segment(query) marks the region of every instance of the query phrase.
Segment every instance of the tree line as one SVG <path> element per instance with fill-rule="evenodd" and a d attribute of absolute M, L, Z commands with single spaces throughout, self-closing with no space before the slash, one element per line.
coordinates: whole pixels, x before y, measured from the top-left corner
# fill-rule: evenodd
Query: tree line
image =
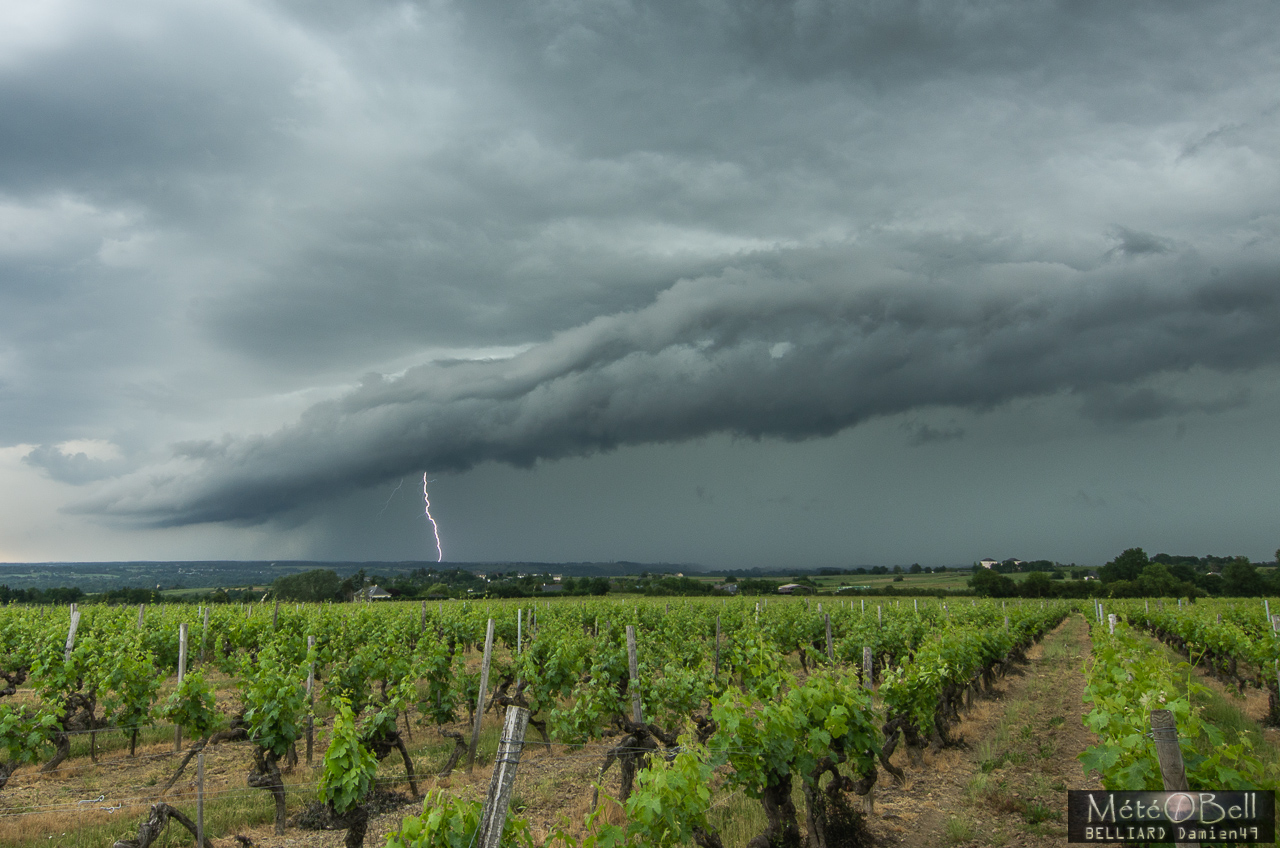
<path fill-rule="evenodd" d="M 1149 597 L 1256 597 L 1280 594 L 1280 567 L 1263 571 L 1246 557 L 1217 557 L 1173 556 L 1162 553 L 1150 558 L 1142 548 L 1129 548 L 1099 568 L 1095 579 L 1063 580 L 1061 571 L 1051 575 L 1042 571 L 1034 571 L 1019 583 L 997 570 L 975 565 L 968 583 L 975 594 L 988 597 L 1069 598 L 1106 597 L 1116 598 Z"/>

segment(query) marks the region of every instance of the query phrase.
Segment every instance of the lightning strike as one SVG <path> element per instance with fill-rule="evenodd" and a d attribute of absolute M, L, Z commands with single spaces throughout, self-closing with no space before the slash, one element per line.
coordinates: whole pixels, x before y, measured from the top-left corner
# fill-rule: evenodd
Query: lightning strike
<path fill-rule="evenodd" d="M 383 507 L 375 517 L 376 518 L 380 517 L 386 510 L 394 496 L 398 492 L 402 486 L 405 478 L 401 478 L 397 485 L 388 498 Z"/>
<path fill-rule="evenodd" d="M 423 491 L 425 506 L 425 515 L 432 524 L 438 555 L 438 562 L 442 562 L 443 556 L 441 543 L 438 526 L 430 511 L 430 501 L 427 487 L 428 483 L 427 475 L 424 471 L 423 478 Z"/>

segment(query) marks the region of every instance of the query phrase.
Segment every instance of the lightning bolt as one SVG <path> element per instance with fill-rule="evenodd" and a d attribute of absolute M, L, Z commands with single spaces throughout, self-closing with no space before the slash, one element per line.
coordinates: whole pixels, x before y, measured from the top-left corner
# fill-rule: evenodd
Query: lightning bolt
<path fill-rule="evenodd" d="M 423 491 L 425 506 L 425 515 L 432 524 L 438 555 L 438 562 L 442 562 L 443 556 L 441 543 L 438 526 L 430 511 L 430 501 L 427 487 L 428 481 L 427 475 L 424 471 L 423 478 Z"/>
<path fill-rule="evenodd" d="M 403 484 L 405 478 L 401 478 L 396 487 L 391 493 L 388 499 L 375 518 L 380 517 L 385 511 L 389 505 L 395 494 L 399 491 Z"/>

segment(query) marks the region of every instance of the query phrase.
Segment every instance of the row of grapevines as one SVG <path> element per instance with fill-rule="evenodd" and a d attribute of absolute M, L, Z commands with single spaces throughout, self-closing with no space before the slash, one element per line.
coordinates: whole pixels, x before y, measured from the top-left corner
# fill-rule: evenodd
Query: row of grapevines
<path fill-rule="evenodd" d="M 1097 771 L 1107 789 L 1150 790 L 1163 789 L 1154 743 L 1149 735 L 1150 711 L 1161 708 L 1173 712 L 1189 785 L 1193 790 L 1227 786 L 1244 789 L 1274 785 L 1275 775 L 1267 775 L 1246 733 L 1229 742 L 1220 729 L 1202 719 L 1207 688 L 1196 680 L 1189 662 L 1170 663 L 1160 652 L 1151 650 L 1151 642 L 1136 635 L 1124 622 L 1118 622 L 1112 634 L 1106 626 L 1093 625 L 1093 655 L 1086 669 L 1085 700 L 1093 706 L 1083 721 L 1100 739 L 1079 756 L 1086 769 Z"/>

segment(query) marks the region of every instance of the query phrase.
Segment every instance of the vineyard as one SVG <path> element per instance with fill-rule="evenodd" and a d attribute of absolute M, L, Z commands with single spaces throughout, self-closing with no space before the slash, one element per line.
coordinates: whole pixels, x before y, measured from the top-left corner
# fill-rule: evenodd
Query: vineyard
<path fill-rule="evenodd" d="M 1235 726 L 1222 729 L 1206 709 L 1215 690 L 1273 724 L 1280 723 L 1280 639 L 1260 602 L 1123 601 L 1101 607 L 1085 602 L 774 598 L 658 601 L 565 599 L 538 602 L 38 608 L 0 608 L 0 842 L 23 845 L 192 845 L 181 819 L 202 820 L 211 845 L 233 845 L 237 833 L 268 845 L 384 844 L 408 847 L 472 844 L 506 709 L 528 709 L 529 729 L 506 838 L 509 845 L 682 846 L 915 844 L 904 821 L 923 823 L 946 763 L 973 760 L 967 801 L 993 805 L 1019 821 L 1018 844 L 1061 844 L 1066 788 L 1161 788 L 1145 722 L 1151 708 L 1174 711 L 1191 785 L 1274 788 L 1276 742 Z M 986 844 L 964 816 L 948 815 L 938 825 L 955 844 Z M 1043 785 L 1018 787 L 1010 777 L 1042 759 Z M 1075 703 L 1056 688 L 1080 677 Z"/>

